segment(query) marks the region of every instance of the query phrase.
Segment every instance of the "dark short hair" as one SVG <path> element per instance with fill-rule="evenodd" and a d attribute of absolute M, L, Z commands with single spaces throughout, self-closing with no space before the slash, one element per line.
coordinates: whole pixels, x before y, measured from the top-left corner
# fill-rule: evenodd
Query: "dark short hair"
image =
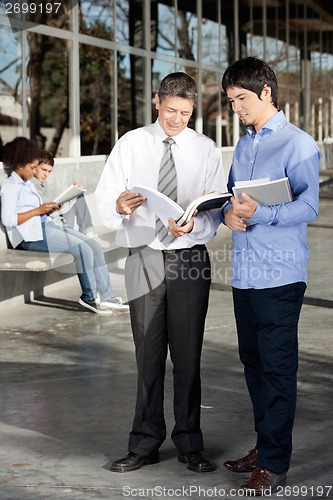
<path fill-rule="evenodd" d="M 222 81 L 222 87 L 225 92 L 231 87 L 236 87 L 245 89 L 256 93 L 259 99 L 265 85 L 269 86 L 271 89 L 272 102 L 278 110 L 278 87 L 276 75 L 270 66 L 264 61 L 257 57 L 247 57 L 238 60 L 228 67 L 223 76 Z"/>
<path fill-rule="evenodd" d="M 45 150 L 40 151 L 39 164 L 44 163 L 48 165 L 53 167 L 54 165 L 54 159 L 53 155 L 49 152 Z"/>
<path fill-rule="evenodd" d="M 7 144 L 7 152 L 6 165 L 16 171 L 20 166 L 24 166 L 31 163 L 35 160 L 39 160 L 40 155 L 40 151 L 38 146 L 35 141 L 28 139 L 24 137 L 18 137 L 14 139 L 14 140 Z"/>
<path fill-rule="evenodd" d="M 171 73 L 164 78 L 161 83 L 158 92 L 159 99 L 161 103 L 166 97 L 176 97 L 192 100 L 195 108 L 198 98 L 198 91 L 197 86 L 193 78 L 187 74 L 183 72 L 174 72 L 176 73 Z"/>

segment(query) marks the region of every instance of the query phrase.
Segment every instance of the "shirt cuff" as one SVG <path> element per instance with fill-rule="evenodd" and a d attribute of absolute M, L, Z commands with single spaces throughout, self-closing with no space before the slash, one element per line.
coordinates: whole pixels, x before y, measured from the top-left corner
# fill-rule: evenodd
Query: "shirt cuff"
<path fill-rule="evenodd" d="M 193 234 L 200 233 L 204 228 L 204 222 L 202 218 L 200 217 L 194 217 L 194 224 L 193 228 L 190 233 Z"/>
<path fill-rule="evenodd" d="M 257 224 L 266 224 L 268 220 L 267 214 L 268 215 L 270 211 L 269 207 L 258 204 L 254 213 L 251 218 L 247 219 L 251 222 Z"/>

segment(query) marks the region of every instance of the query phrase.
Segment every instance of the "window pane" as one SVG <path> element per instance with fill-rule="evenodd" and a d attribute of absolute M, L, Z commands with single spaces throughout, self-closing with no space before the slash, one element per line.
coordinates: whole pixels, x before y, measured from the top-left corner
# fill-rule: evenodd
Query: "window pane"
<path fill-rule="evenodd" d="M 2 53 L 0 66 L 1 70 L 0 89 L 0 146 L 12 140 L 18 135 L 22 135 L 22 120 L 23 116 L 22 99 L 22 85 L 21 68 L 22 64 L 21 55 L 20 34 L 13 34 L 12 30 L 0 25 L 0 45 L 3 49 Z"/>
<path fill-rule="evenodd" d="M 145 125 L 145 76 L 144 65 L 145 61 L 141 57 L 133 56 L 121 52 L 118 56 L 118 78 L 117 89 L 118 95 L 118 133 L 119 137 L 130 130 Z"/>
<path fill-rule="evenodd" d="M 68 82 L 70 42 L 30 32 L 28 34 L 29 55 L 28 78 L 28 101 L 30 137 L 38 139 L 42 147 L 46 148 L 58 156 L 69 156 L 69 144 L 72 133 L 69 129 L 69 87 Z"/>
<path fill-rule="evenodd" d="M 129 44 L 129 0 L 116 0 L 116 41 L 120 43 L 124 43 Z"/>
<path fill-rule="evenodd" d="M 47 25 L 62 29 L 70 29 L 71 25 L 72 6 L 73 2 L 72 0 L 46 1 L 39 0 L 35 2 L 20 0 L 9 0 L 5 2 L 1 2 L 0 11 L 0 15 L 4 15 L 7 14 L 12 27 L 19 30 L 25 29 L 31 26 L 30 22 L 36 25 Z M 25 25 L 25 21 L 29 21 L 29 25 Z"/>
<path fill-rule="evenodd" d="M 114 2 L 100 2 L 100 0 L 82 0 L 80 4 L 80 31 L 85 34 L 105 39 L 114 40 Z"/>
<path fill-rule="evenodd" d="M 201 42 L 202 46 L 202 60 L 203 64 L 207 64 L 218 65 L 220 61 L 221 55 L 220 27 L 218 21 L 218 11 L 217 13 L 218 2 L 203 2 L 203 17 L 201 26 L 202 32 L 202 38 Z"/>
<path fill-rule="evenodd" d="M 192 11 L 186 11 L 178 9 L 177 13 L 177 49 L 179 57 L 194 60 L 198 60 L 198 20 L 195 11 L 195 2 L 191 3 L 191 5 L 193 7 Z"/>
<path fill-rule="evenodd" d="M 287 59 L 288 63 L 283 70 L 278 72 L 279 94 L 279 105 L 285 112 L 288 120 L 297 126 L 301 126 L 301 121 L 300 112 L 301 114 L 300 104 L 302 100 L 301 93 L 301 70 L 300 51 L 294 46 L 289 46 L 287 52 Z"/>
<path fill-rule="evenodd" d="M 151 35 L 152 39 L 152 50 L 165 54 L 174 56 L 176 53 L 176 42 L 175 11 L 174 7 L 170 7 L 159 3 L 152 3 L 152 20 L 151 27 L 152 31 Z"/>
<path fill-rule="evenodd" d="M 80 121 L 81 155 L 88 155 L 108 154 L 111 149 L 111 139 L 114 132 L 112 119 L 113 113 L 112 114 L 111 78 L 113 67 L 113 61 L 109 51 L 101 48 L 88 45 L 80 45 Z"/>
<path fill-rule="evenodd" d="M 220 76 L 215 73 L 207 71 L 203 71 L 202 90 L 202 105 L 203 127 L 203 133 L 221 145 L 221 115 L 220 110 L 221 80 Z"/>
<path fill-rule="evenodd" d="M 120 43 L 142 48 L 144 47 L 144 25 L 143 6 L 144 4 L 142 0 L 116 0 L 116 41 Z"/>

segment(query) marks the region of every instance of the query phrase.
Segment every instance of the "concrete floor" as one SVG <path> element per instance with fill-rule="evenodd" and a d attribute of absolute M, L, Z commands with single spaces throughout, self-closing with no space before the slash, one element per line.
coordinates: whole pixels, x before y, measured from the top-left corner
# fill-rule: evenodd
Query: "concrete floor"
<path fill-rule="evenodd" d="M 202 360 L 202 426 L 207 454 L 217 466 L 216 472 L 199 475 L 191 472 L 177 462 L 176 451 L 169 437 L 161 448 L 161 463 L 126 474 L 109 472 L 110 463 L 125 453 L 132 420 L 136 386 L 135 359 L 128 314 L 118 313 L 107 319 L 80 309 L 77 303 L 80 290 L 75 277 L 47 288 L 45 300 L 26 305 L 18 298 L 0 304 L 1 339 L 0 388 L 0 500 L 21 500 L 153 498 L 241 498 L 236 491 L 248 475 L 229 473 L 223 466 L 224 460 L 239 458 L 254 446 L 254 438 L 251 408 L 238 356 L 230 290 L 224 282 L 229 270 L 226 256 L 230 248 L 230 233 L 222 227 L 217 237 L 210 245 L 213 267 L 214 283 L 212 287 Z M 332 351 L 333 295 L 331 262 L 333 254 L 333 200 L 328 189 L 328 197 L 322 199 L 320 218 L 308 229 L 312 255 L 309 271 L 309 284 L 301 316 L 299 337 L 300 345 L 299 398 L 294 434 L 294 454 L 286 486 L 270 498 L 333 498 L 332 468 L 333 464 Z M 173 425 L 171 365 L 166 379 L 165 408 L 169 436 Z M 112 273 L 112 280 L 117 292 L 124 293 L 123 275 Z"/>

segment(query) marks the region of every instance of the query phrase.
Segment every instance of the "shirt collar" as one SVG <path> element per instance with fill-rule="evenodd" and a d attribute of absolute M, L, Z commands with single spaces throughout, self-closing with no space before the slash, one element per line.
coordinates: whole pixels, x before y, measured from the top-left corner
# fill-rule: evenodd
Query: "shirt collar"
<path fill-rule="evenodd" d="M 45 187 L 44 183 L 35 177 L 32 177 L 31 182 L 35 185 L 42 187 L 40 188 L 45 188 Z"/>
<path fill-rule="evenodd" d="M 12 171 L 11 176 L 15 182 L 15 183 L 20 184 L 26 184 L 27 181 L 25 181 L 14 171 Z"/>
<path fill-rule="evenodd" d="M 28 185 L 30 188 L 30 190 L 32 186 L 35 191 L 35 188 L 33 184 L 30 179 L 25 181 L 14 171 L 12 171 L 11 176 L 16 184 L 22 184 L 26 186 Z"/>
<path fill-rule="evenodd" d="M 280 110 L 271 117 L 260 130 L 259 132 L 263 131 L 264 134 L 266 130 L 272 131 L 272 132 L 277 130 L 281 128 L 285 125 L 286 121 L 285 113 L 281 110 Z M 253 126 L 249 126 L 248 128 L 247 126 L 247 132 L 251 135 L 257 134 Z"/>
<path fill-rule="evenodd" d="M 164 141 L 168 136 L 166 134 L 160 125 L 158 118 L 157 118 L 154 124 L 154 139 L 155 145 L 157 145 Z M 178 135 L 174 136 L 172 136 L 172 138 L 175 142 L 175 144 L 179 147 L 181 147 L 184 141 L 188 136 L 191 130 L 187 126 L 185 129 L 181 131 Z"/>

